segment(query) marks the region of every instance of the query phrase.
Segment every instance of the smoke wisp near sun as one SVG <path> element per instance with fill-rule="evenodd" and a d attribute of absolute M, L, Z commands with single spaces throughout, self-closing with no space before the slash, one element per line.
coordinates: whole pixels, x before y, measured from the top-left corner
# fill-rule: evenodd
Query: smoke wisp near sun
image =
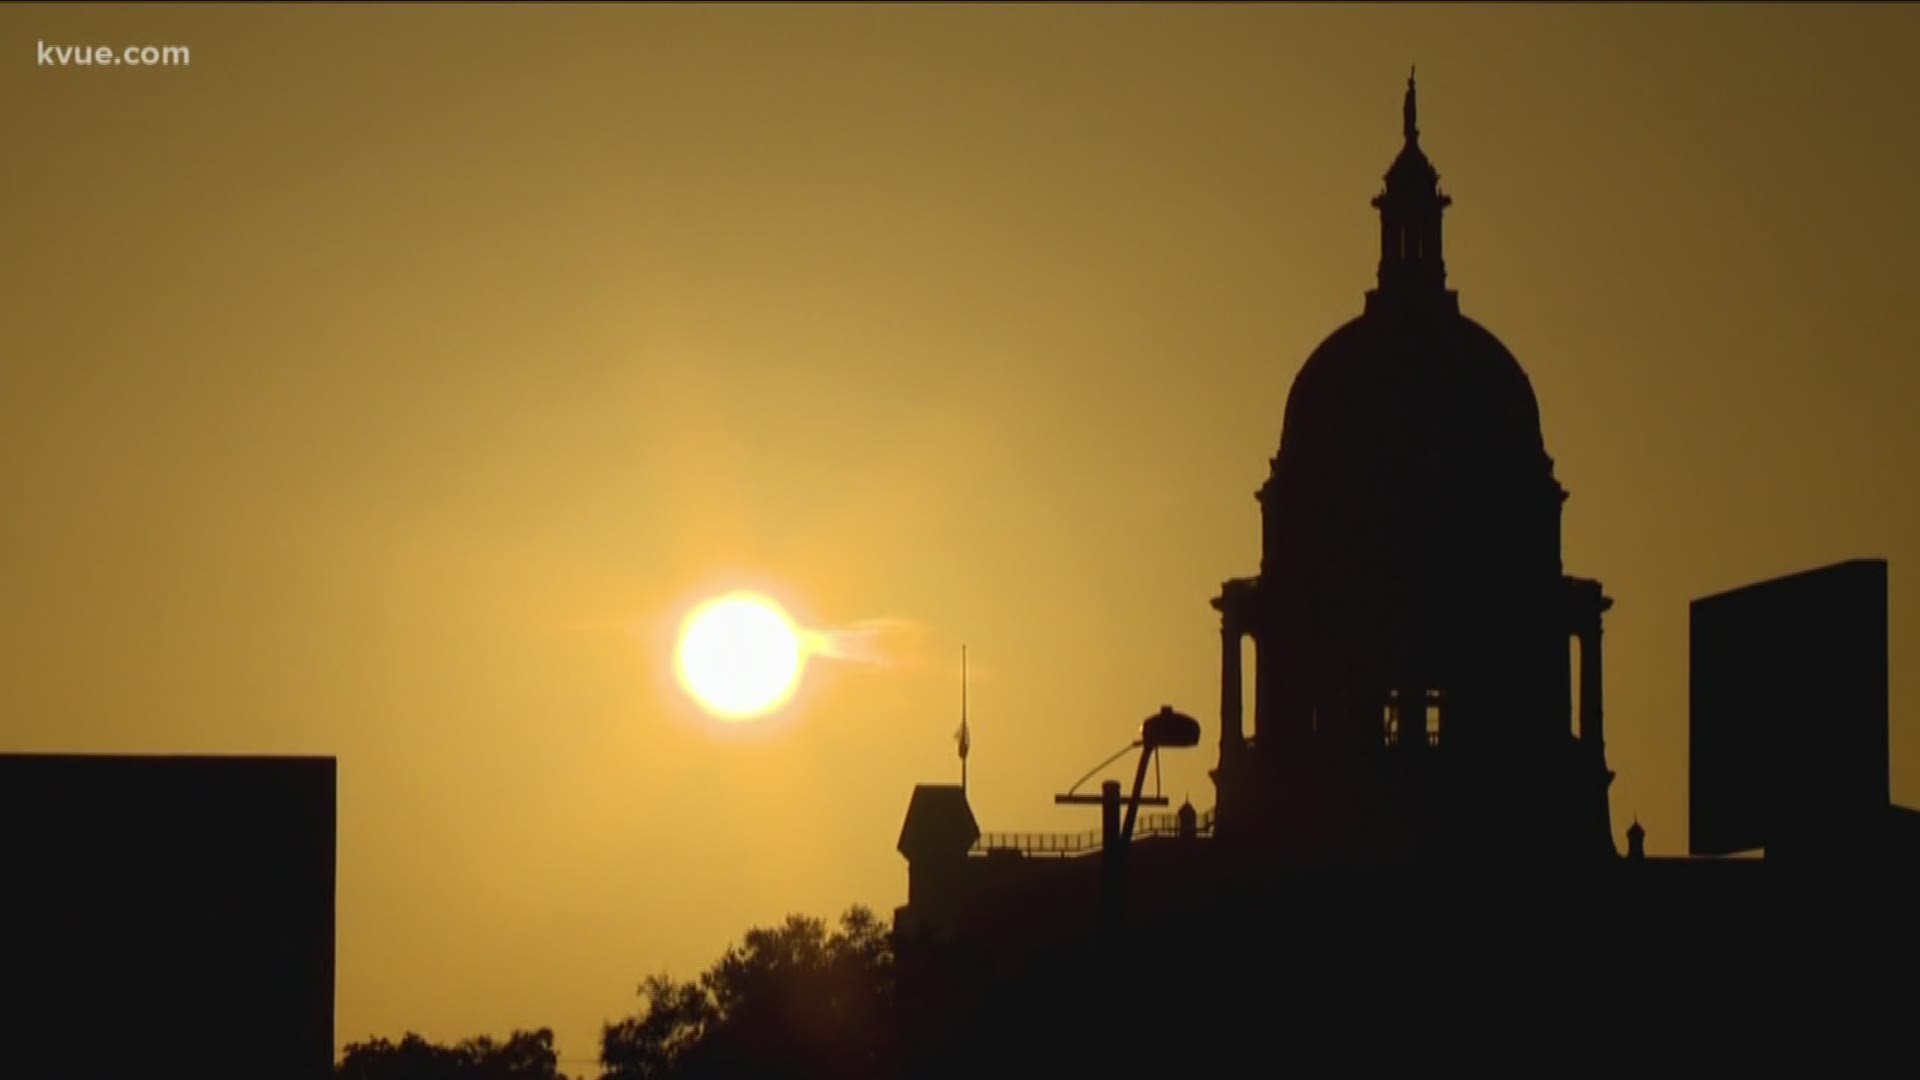
<path fill-rule="evenodd" d="M 886 669 L 907 669 L 923 666 L 929 629 L 916 621 L 897 618 L 864 619 L 839 628 L 810 628 L 802 632 L 803 641 L 810 656 L 867 667 Z"/>

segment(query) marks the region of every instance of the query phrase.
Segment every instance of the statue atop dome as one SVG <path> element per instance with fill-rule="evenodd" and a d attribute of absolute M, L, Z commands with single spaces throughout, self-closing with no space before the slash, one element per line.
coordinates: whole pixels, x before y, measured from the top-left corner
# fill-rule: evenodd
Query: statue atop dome
<path fill-rule="evenodd" d="M 1417 108 L 1415 80 L 1412 67 L 1409 76 L 1403 106 L 1403 136 L 1409 144 L 1417 142 L 1418 134 L 1416 115 Z"/>

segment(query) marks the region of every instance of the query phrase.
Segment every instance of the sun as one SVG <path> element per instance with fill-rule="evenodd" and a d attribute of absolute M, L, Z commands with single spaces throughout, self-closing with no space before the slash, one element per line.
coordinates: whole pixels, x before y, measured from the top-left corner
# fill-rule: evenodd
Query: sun
<path fill-rule="evenodd" d="M 739 722 L 758 718 L 783 706 L 794 694 L 804 662 L 801 632 L 777 603 L 753 593 L 734 593 L 705 602 L 692 611 L 682 625 L 676 652 L 676 671 L 681 684 L 704 710 L 725 722 Z"/>

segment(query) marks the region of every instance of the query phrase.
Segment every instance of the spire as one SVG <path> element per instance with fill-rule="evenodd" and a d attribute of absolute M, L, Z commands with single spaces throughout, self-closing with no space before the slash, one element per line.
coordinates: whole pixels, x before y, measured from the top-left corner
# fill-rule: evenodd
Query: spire
<path fill-rule="evenodd" d="M 1411 66 L 1403 106 L 1403 137 L 1407 144 L 1415 144 L 1418 138 L 1416 89 L 1414 73 L 1414 68 Z"/>

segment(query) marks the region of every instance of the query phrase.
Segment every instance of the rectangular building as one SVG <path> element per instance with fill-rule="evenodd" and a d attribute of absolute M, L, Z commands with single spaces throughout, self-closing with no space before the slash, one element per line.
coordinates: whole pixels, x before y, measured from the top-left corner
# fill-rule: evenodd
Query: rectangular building
<path fill-rule="evenodd" d="M 0 980 L 10 1050 L 43 1060 L 20 1075 L 117 1078 L 154 1075 L 319 1080 L 330 1075 L 333 1057 L 336 830 L 336 765 L 332 758 L 166 757 L 0 754 L 0 936 L 5 940 Z"/>
<path fill-rule="evenodd" d="M 1689 847 L 1695 855 L 1720 855 L 1765 848 L 1771 858 L 1793 851 L 1842 852 L 1867 842 L 1889 808 L 1887 562 L 1862 559 L 1782 577 L 1697 600 L 1691 604 Z"/>

